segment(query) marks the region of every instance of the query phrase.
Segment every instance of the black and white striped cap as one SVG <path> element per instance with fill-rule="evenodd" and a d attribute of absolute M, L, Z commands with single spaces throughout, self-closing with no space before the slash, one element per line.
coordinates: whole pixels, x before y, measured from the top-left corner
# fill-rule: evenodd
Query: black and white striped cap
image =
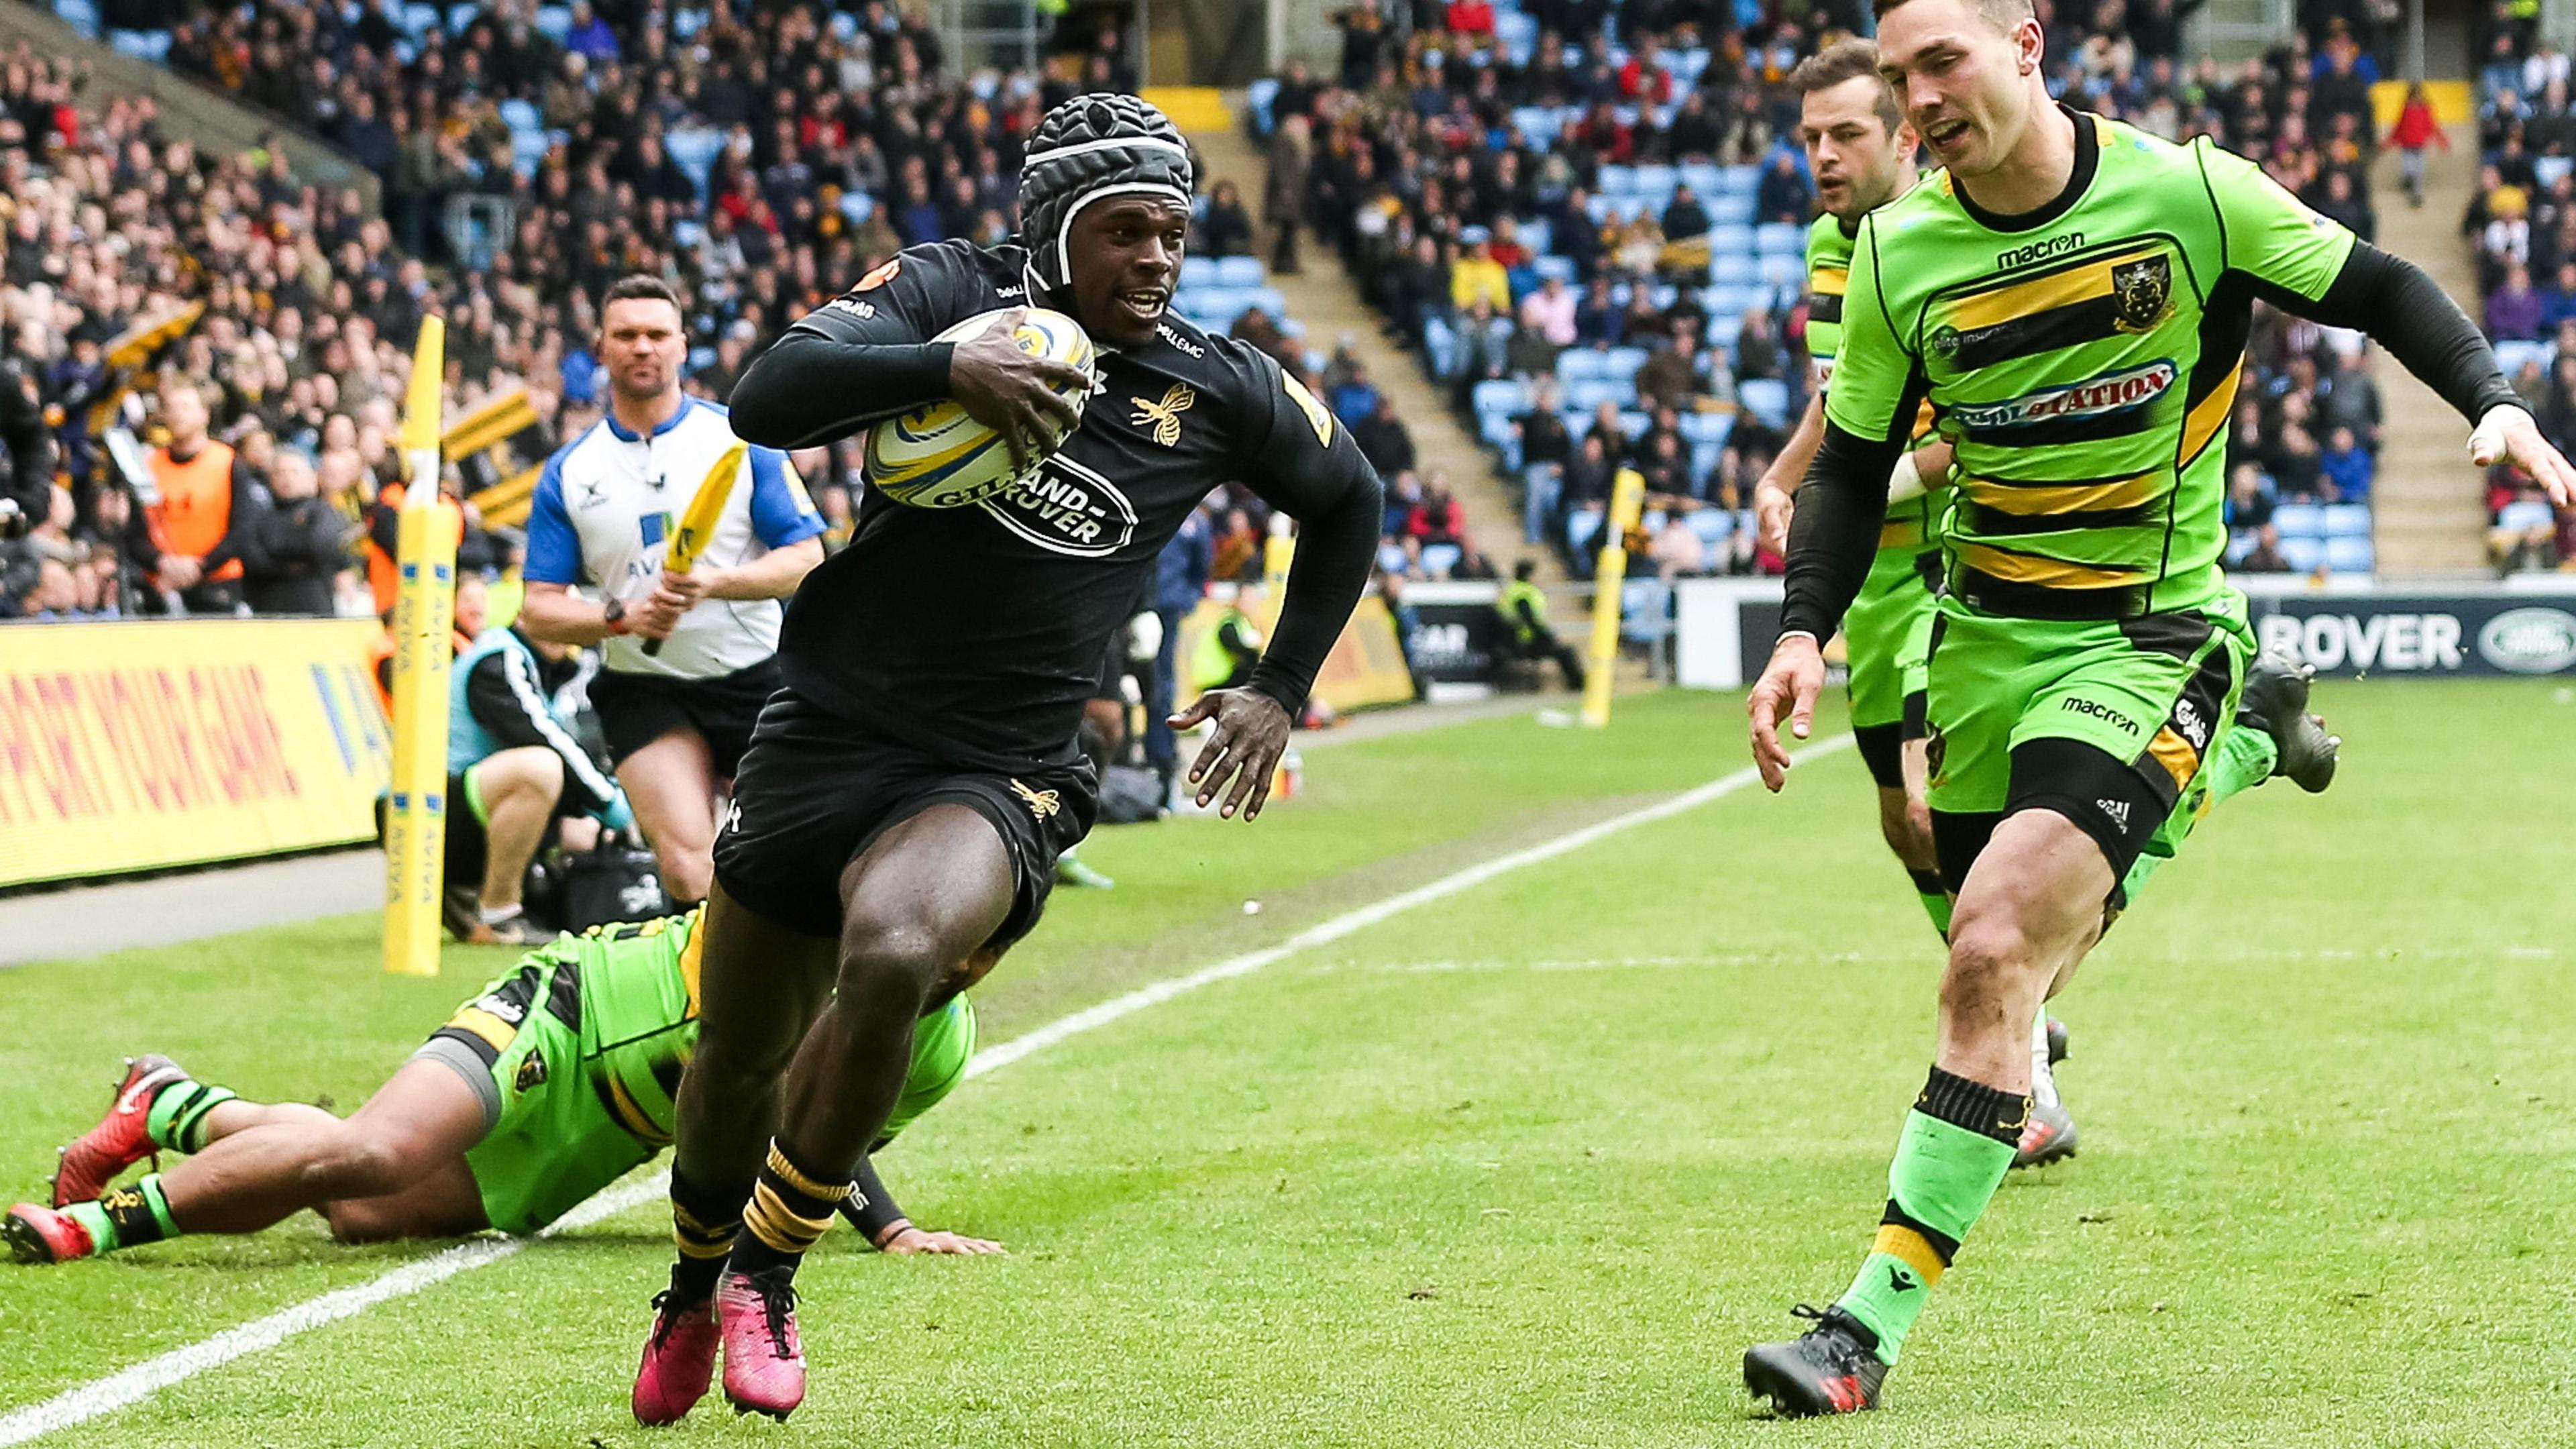
<path fill-rule="evenodd" d="M 1030 269 L 1048 286 L 1070 285 L 1071 277 L 1065 242 L 1073 221 L 1084 207 L 1111 196 L 1143 194 L 1166 198 L 1185 208 L 1193 201 L 1193 174 L 1189 151 L 1177 127 L 1156 107 L 1132 95 L 1096 93 L 1074 97 L 1047 113 L 1028 142 L 1022 164 L 1020 205 L 1022 238 L 1030 253 Z"/>

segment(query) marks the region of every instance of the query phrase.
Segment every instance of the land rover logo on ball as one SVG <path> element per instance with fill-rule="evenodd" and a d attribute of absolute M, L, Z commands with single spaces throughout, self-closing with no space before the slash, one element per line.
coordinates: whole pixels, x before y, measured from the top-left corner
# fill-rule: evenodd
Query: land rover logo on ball
<path fill-rule="evenodd" d="M 2550 607 L 2522 607 L 2499 614 L 2482 626 L 2477 637 L 2478 652 L 2492 665 L 2506 671 L 2525 674 L 2552 674 L 2576 665 L 2576 616 Z"/>

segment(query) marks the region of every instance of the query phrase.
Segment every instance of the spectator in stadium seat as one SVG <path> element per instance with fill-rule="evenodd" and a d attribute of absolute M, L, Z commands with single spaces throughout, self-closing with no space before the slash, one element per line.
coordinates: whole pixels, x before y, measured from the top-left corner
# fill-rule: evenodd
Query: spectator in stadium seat
<path fill-rule="evenodd" d="M 280 451 L 269 472 L 270 504 L 258 510 L 250 524 L 243 585 L 245 599 L 254 614 L 328 616 L 335 612 L 336 577 L 351 561 L 350 547 L 356 535 L 355 525 L 320 495 L 315 466 L 301 451 Z"/>
<path fill-rule="evenodd" d="M 1195 250 L 1200 254 L 1217 258 L 1252 255 L 1254 243 L 1254 229 L 1250 214 L 1243 205 L 1236 184 L 1230 179 L 1217 182 L 1209 197 L 1204 215 L 1199 219 Z"/>
<path fill-rule="evenodd" d="M 1416 503 L 1406 525 L 1406 535 L 1423 545 L 1460 543 L 1465 538 L 1466 522 L 1463 507 L 1449 489 L 1446 472 L 1434 467 L 1425 477 L 1420 501 Z"/>
<path fill-rule="evenodd" d="M 563 43 L 568 50 L 584 57 L 592 63 L 613 62 L 620 57 L 620 44 L 615 30 L 593 12 L 591 5 L 582 0 L 576 0 L 570 11 L 570 26 Z"/>
<path fill-rule="evenodd" d="M 1756 306 L 1744 314 L 1743 327 L 1737 341 L 1733 373 L 1737 383 L 1754 379 L 1780 379 L 1786 376 L 1786 347 L 1768 307 Z"/>
<path fill-rule="evenodd" d="M 2267 521 L 2255 529 L 2255 540 L 2251 549 L 2230 567 L 2236 572 L 2253 573 L 2288 573 L 2292 567 L 2280 550 L 2278 528 Z"/>
<path fill-rule="evenodd" d="M 1488 237 L 1478 228 L 1471 228 L 1461 234 L 1468 250 L 1451 268 L 1451 300 L 1454 307 L 1464 313 L 1480 301 L 1494 313 L 1508 315 L 1513 304 L 1507 269 L 1493 257 Z"/>
<path fill-rule="evenodd" d="M 1787 148 L 1775 151 L 1761 178 L 1757 194 L 1757 213 L 1764 222 L 1806 225 L 1813 214 L 1813 189 L 1799 168 L 1797 159 Z"/>
<path fill-rule="evenodd" d="M 1298 272 L 1297 232 L 1308 220 L 1311 155 L 1309 122 L 1303 115 L 1286 117 L 1279 125 L 1268 151 L 1264 209 L 1265 221 L 1276 230 L 1270 270 L 1291 276 Z"/>
<path fill-rule="evenodd" d="M 1679 184 L 1675 189 L 1662 217 L 1662 230 L 1665 238 L 1677 240 L 1707 236 L 1711 228 L 1711 219 L 1688 184 Z"/>
<path fill-rule="evenodd" d="M 1577 306 L 1575 319 L 1577 343 L 1595 346 L 1617 346 L 1626 333 L 1624 309 L 1614 296 L 1611 282 L 1607 275 L 1595 272 Z"/>
<path fill-rule="evenodd" d="M 2349 428 L 2334 428 L 2320 460 L 2322 495 L 2330 502 L 2367 504 L 2370 500 L 2376 465 L 2369 452 L 2361 447 Z"/>
<path fill-rule="evenodd" d="M 1681 327 L 1640 366 L 1634 381 L 1640 399 L 1653 408 L 1692 409 L 1707 389 L 1695 332 Z"/>
<path fill-rule="evenodd" d="M 2275 506 L 2270 483 L 2255 463 L 2248 461 L 2236 465 L 2230 473 L 2225 522 L 2230 531 L 2240 532 L 2259 528 L 2271 522 Z"/>
<path fill-rule="evenodd" d="M 1705 543 L 1696 531 L 1690 527 L 1683 512 L 1668 513 L 1663 527 L 1656 532 L 1649 546 L 1648 555 L 1660 579 L 1669 586 L 1680 576 L 1706 574 L 1710 566 Z"/>
<path fill-rule="evenodd" d="M 2490 336 L 2497 340 L 2539 340 L 2545 313 L 2541 297 L 2532 287 L 2527 267 L 2517 264 L 2506 267 L 2504 284 L 2488 297 L 2486 308 L 2486 325 Z"/>
<path fill-rule="evenodd" d="M 1415 447 L 1409 431 L 1398 415 L 1392 398 L 1381 393 L 1372 412 L 1351 427 L 1353 439 L 1367 459 L 1382 477 L 1415 467 Z"/>
<path fill-rule="evenodd" d="M 1560 349 L 1574 345 L 1578 338 L 1576 297 L 1560 277 L 1550 275 L 1522 299 L 1518 315 L 1519 327 L 1542 338 L 1552 347 Z"/>

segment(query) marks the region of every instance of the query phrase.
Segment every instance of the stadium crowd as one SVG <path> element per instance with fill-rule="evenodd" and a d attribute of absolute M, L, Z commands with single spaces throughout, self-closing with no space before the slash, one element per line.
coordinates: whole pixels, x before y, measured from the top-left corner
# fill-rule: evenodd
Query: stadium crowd
<path fill-rule="evenodd" d="M 2576 103 L 2570 103 L 2570 58 L 2521 24 L 2500 23 L 2491 27 L 2476 88 L 2480 176 L 2460 228 L 2475 255 L 2487 329 L 2515 386 L 2552 441 L 2563 447 L 2576 442 L 2576 174 Z M 2487 477 L 2491 556 L 2501 569 L 2576 568 L 2576 510 L 2555 511 L 2530 479 L 2500 466 Z"/>
<path fill-rule="evenodd" d="M 1753 544 L 1748 495 L 1804 400 L 1803 228 L 1814 213 L 1788 72 L 1823 39 L 1859 24 L 1858 4 L 1763 8 L 1761 20 L 1739 24 L 1737 7 L 1650 0 L 1538 0 L 1436 5 L 1364 0 L 1340 14 L 1342 61 L 1326 76 L 1291 65 L 1268 100 L 1273 174 L 1293 178 L 1267 197 L 1276 263 L 1293 265 L 1295 232 L 1306 227 L 1350 263 L 1393 336 L 1417 353 L 1522 497 L 1528 542 L 1551 544 L 1586 573 L 1615 470 L 1626 464 L 1645 474 L 1650 505 L 1642 548 L 1662 575 L 1777 570 Z M 2369 237 L 2376 228 L 2366 171 L 2378 145 L 2367 89 L 2382 65 L 2376 6 L 2317 4 L 2315 22 L 2235 70 L 2182 54 L 2178 0 L 2109 0 L 2058 10 L 2048 65 L 2064 98 L 2177 140 L 2207 134 L 2254 157 L 2312 205 Z M 2269 529 L 2275 504 L 2368 500 L 2380 430 L 2379 400 L 2358 342 L 2267 312 L 2254 337 L 2248 404 L 2238 424 L 2237 558 L 2245 568 L 2288 567 Z M 1442 488 L 1396 471 L 1394 486 L 1436 500 Z"/>
<path fill-rule="evenodd" d="M 623 5 L 555 12 L 518 0 L 477 8 L 453 31 L 372 1 L 356 8 L 283 0 L 212 10 L 119 0 L 102 17 L 118 40 L 339 146 L 380 180 L 382 215 L 355 190 L 324 191 L 298 179 L 281 150 L 215 157 L 164 135 L 151 99 L 75 97 L 75 63 L 21 46 L 0 65 L 0 173 L 7 174 L 4 293 L 11 343 L 55 419 L 65 497 L 29 538 L 0 547 L 0 617 L 63 618 L 169 610 L 380 613 L 389 599 L 398 410 L 421 317 L 446 317 L 448 418 L 523 389 L 536 419 L 510 446 L 530 464 L 601 415 L 596 300 L 611 280 L 635 271 L 666 277 L 693 306 L 690 390 L 718 402 L 769 338 L 907 244 L 954 235 L 1000 241 L 1016 205 L 1020 140 L 1047 106 L 1081 89 L 1133 87 L 1117 31 L 1068 28 L 1044 72 L 956 76 L 918 8 L 757 7 L 738 19 Z M 226 468 L 225 503 L 169 539 L 162 514 L 134 495 L 93 434 L 119 423 L 172 443 L 151 455 L 155 473 Z M 1258 578 L 1268 512 L 1248 491 L 1226 490 L 1206 508 L 1224 579 Z M 853 527 L 858 447 L 798 457 L 838 545 Z M 1232 183 L 1218 183 L 1203 208 L 1200 254 L 1246 256 L 1253 226 Z M 517 540 L 467 509 L 466 569 L 505 571 Z M 206 310 L 173 343 L 111 357 L 121 337 L 200 303 Z M 1244 318 L 1244 333 L 1320 385 L 1290 333 L 1267 313 Z"/>

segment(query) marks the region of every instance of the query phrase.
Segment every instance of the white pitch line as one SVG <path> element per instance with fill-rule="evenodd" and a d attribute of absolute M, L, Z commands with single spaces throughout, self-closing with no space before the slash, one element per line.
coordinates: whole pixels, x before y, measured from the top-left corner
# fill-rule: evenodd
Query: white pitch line
<path fill-rule="evenodd" d="M 0 1449 L 18 1445 L 121 1409 L 175 1384 L 309 1331 L 514 1255 L 536 1240 L 579 1229 L 665 1195 L 667 1169 L 594 1196 L 531 1238 L 476 1239 L 388 1272 L 365 1283 L 326 1293 L 0 1417 Z M 1689 811 L 1758 782 L 1758 771 L 1748 767 L 1672 797 L 1484 862 L 1309 927 L 1282 942 L 1114 997 L 976 1053 L 964 1074 L 968 1079 L 994 1071 L 1074 1037 L 1212 983 L 1252 974 L 1299 952 L 1340 940 L 1393 917 L 1470 889 L 1507 873 L 1562 856 L 1615 834 Z M 1845 733 L 1802 749 L 1801 760 L 1849 748 L 1854 738 Z"/>

